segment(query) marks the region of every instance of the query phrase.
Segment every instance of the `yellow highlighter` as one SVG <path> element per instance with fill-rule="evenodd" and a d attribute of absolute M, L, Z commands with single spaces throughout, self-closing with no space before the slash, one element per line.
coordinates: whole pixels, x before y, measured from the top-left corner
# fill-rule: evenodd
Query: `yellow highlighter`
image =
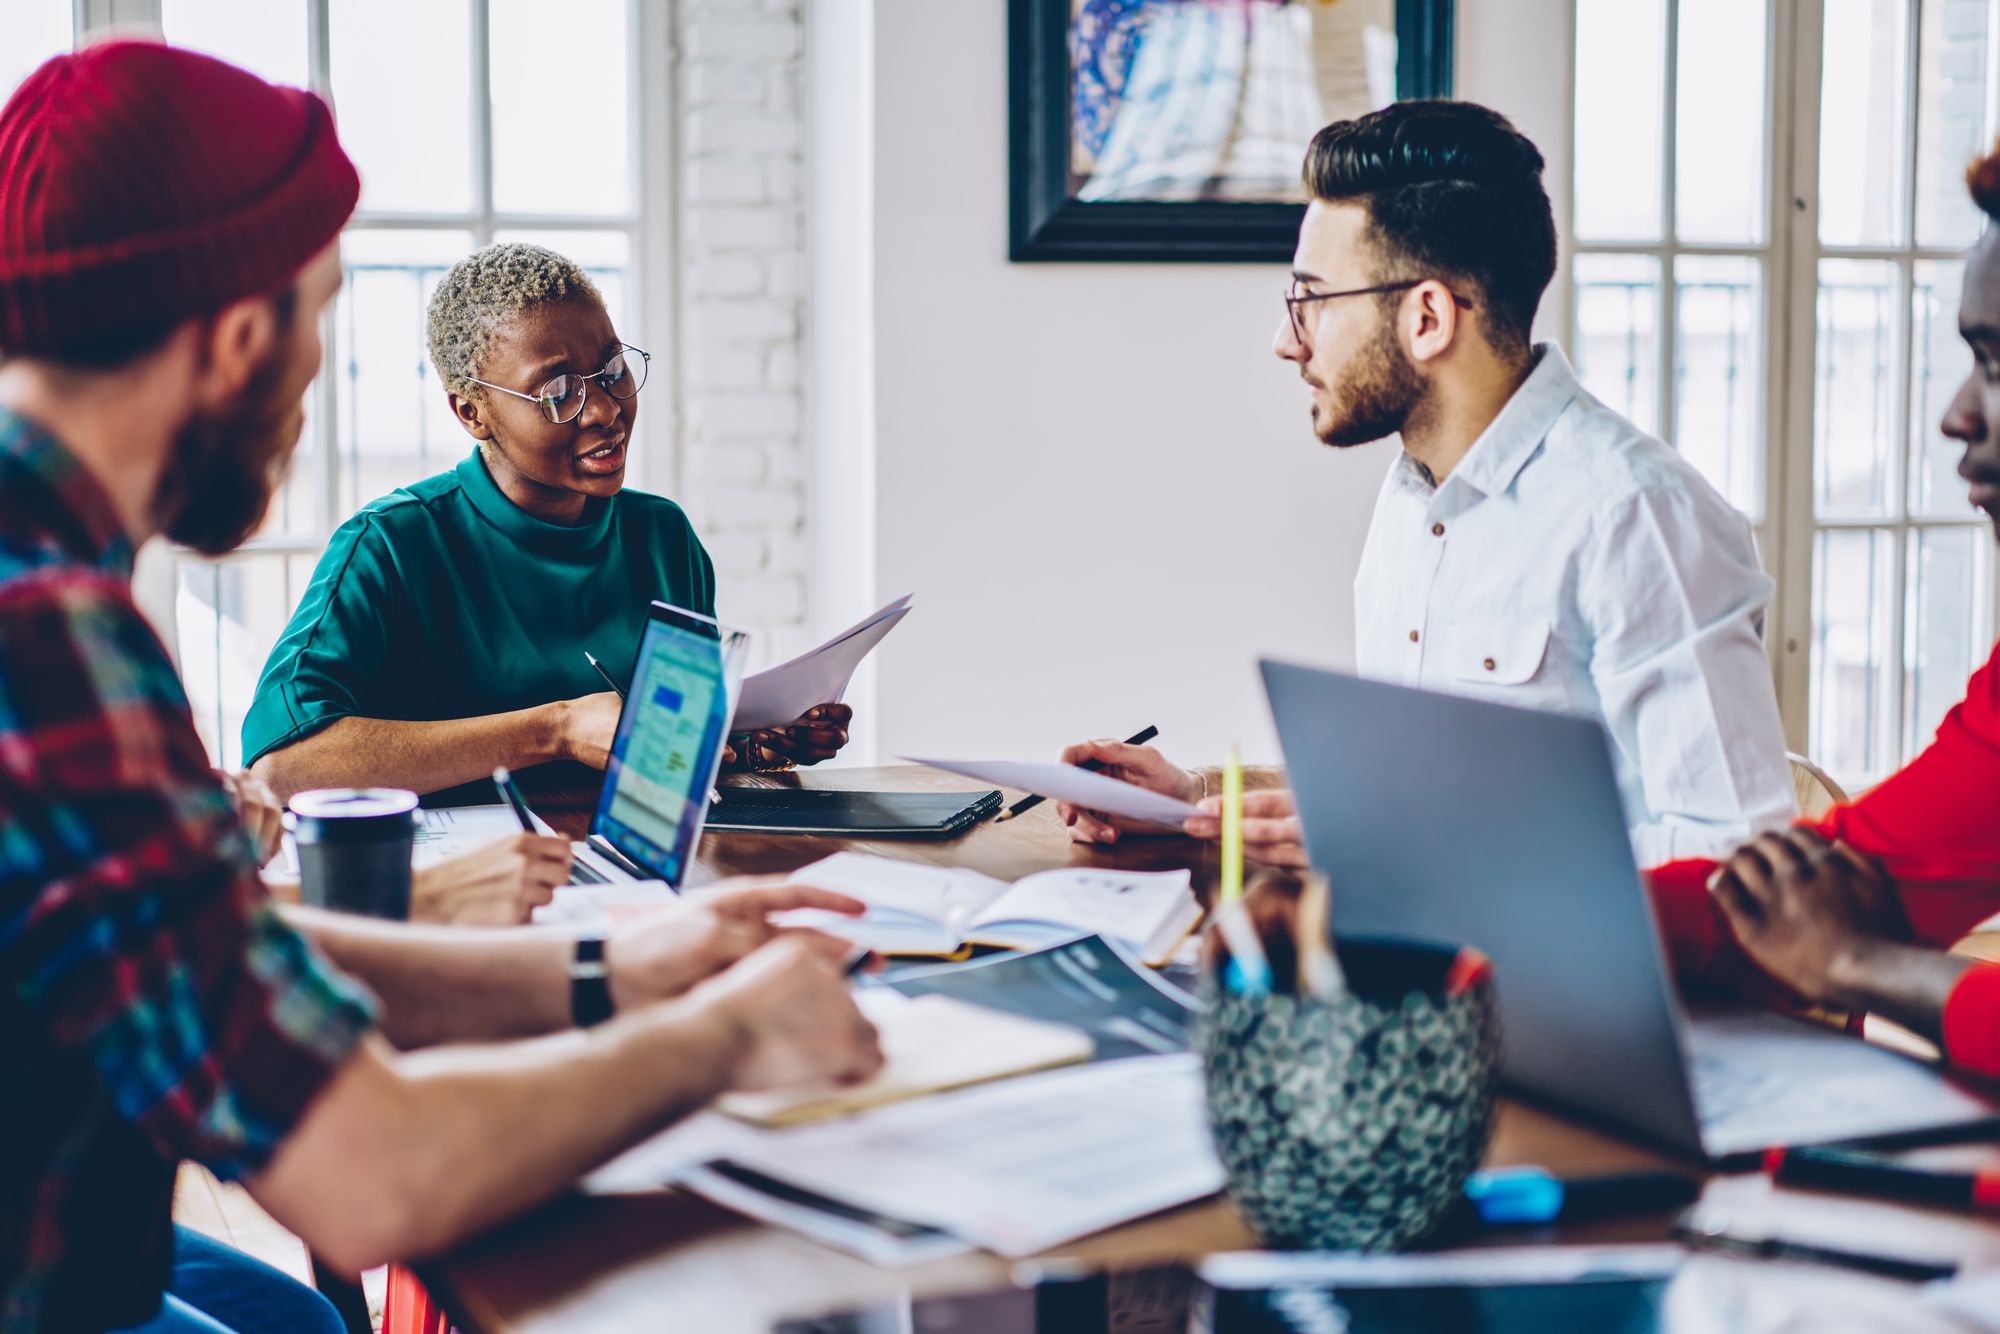
<path fill-rule="evenodd" d="M 1232 746 L 1223 773 L 1223 800 L 1221 837 L 1220 902 L 1227 905 L 1240 900 L 1243 892 L 1243 779 L 1240 758 L 1236 748 Z"/>

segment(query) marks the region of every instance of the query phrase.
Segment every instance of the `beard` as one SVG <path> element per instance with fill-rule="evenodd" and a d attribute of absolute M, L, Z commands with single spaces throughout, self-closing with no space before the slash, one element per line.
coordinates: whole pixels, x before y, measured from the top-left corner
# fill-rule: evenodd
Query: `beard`
<path fill-rule="evenodd" d="M 1428 386 L 1424 378 L 1403 352 L 1390 320 L 1381 320 L 1374 339 L 1353 359 L 1339 379 L 1328 387 L 1329 417 L 1323 424 L 1315 411 L 1315 430 L 1323 443 L 1339 448 L 1371 443 L 1402 431 L 1425 404 Z"/>
<path fill-rule="evenodd" d="M 288 339 L 270 349 L 234 402 L 215 412 L 198 414 L 177 432 L 152 507 L 160 531 L 171 540 L 209 556 L 219 556 L 239 546 L 258 527 L 287 469 L 302 429 L 303 413 L 299 396 L 282 391 L 292 350 Z"/>

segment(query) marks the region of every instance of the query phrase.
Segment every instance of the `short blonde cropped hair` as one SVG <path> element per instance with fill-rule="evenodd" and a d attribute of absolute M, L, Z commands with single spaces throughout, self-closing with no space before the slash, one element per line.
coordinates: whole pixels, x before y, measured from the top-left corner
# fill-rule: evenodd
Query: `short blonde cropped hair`
<path fill-rule="evenodd" d="M 546 247 L 524 242 L 492 244 L 465 257 L 450 269 L 429 301 L 426 323 L 427 339 L 432 362 L 445 389 L 464 398 L 479 399 L 483 391 L 472 379 L 481 374 L 484 359 L 496 331 L 520 312 L 546 303 L 585 296 L 602 304 L 602 295 L 579 265 Z"/>

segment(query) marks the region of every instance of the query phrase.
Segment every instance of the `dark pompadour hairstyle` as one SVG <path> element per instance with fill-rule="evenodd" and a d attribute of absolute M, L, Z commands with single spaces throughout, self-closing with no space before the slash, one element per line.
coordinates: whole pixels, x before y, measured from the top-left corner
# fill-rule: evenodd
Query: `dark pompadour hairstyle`
<path fill-rule="evenodd" d="M 1557 239 L 1551 207 L 1542 183 L 1543 157 L 1537 148 L 1500 113 L 1467 101 L 1410 101 L 1325 127 L 1313 138 L 1303 168 L 1304 185 L 1315 199 L 1363 203 L 1370 215 L 1372 236 L 1388 268 L 1384 280 L 1433 277 L 1470 288 L 1466 295 L 1483 303 L 1486 325 L 1498 351 L 1526 351 L 1536 308 L 1557 267 Z"/>

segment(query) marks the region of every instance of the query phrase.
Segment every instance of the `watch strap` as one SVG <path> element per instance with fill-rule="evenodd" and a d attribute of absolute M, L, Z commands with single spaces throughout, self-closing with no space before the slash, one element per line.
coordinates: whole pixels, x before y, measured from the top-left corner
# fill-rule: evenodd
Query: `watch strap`
<path fill-rule="evenodd" d="M 614 1008 L 610 992 L 603 938 L 581 938 L 576 941 L 575 952 L 570 971 L 572 1020 L 578 1028 L 594 1026 L 612 1017 Z"/>

